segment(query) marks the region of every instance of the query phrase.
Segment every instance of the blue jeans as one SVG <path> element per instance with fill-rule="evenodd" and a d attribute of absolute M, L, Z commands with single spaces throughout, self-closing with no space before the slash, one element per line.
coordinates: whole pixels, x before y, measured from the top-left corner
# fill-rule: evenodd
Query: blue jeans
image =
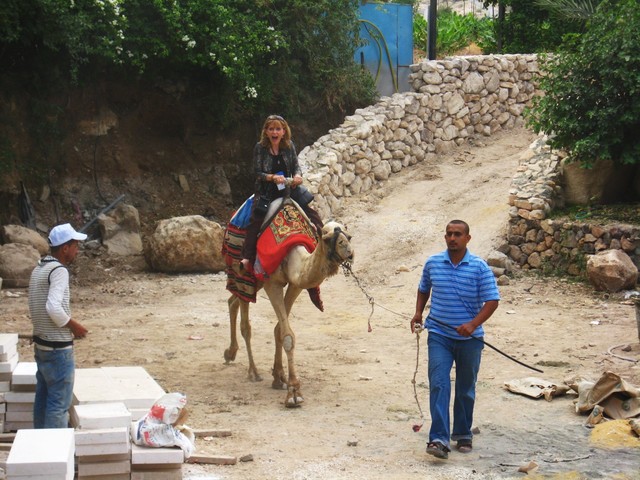
<path fill-rule="evenodd" d="M 72 401 L 75 367 L 73 349 L 47 351 L 34 347 L 37 366 L 36 379 L 36 391 L 34 405 L 34 428 L 68 428 L 68 411 L 71 406 Z"/>
<path fill-rule="evenodd" d="M 457 340 L 429 332 L 427 344 L 428 348 L 428 370 L 430 401 L 430 412 L 432 421 L 429 436 L 429 442 L 437 441 L 449 447 L 451 440 L 471 440 L 473 435 L 471 431 L 473 420 L 473 412 L 475 400 L 475 386 L 480 365 L 482 351 L 484 347 L 483 343 L 472 339 L 466 340 Z M 455 395 L 453 409 L 453 433 L 450 434 L 450 423 L 451 371 L 454 361 L 456 366 L 455 385 Z"/>

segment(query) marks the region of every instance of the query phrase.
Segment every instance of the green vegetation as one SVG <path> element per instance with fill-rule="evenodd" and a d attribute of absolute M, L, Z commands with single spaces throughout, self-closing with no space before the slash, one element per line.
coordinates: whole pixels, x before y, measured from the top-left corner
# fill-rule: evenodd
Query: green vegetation
<path fill-rule="evenodd" d="M 590 20 L 585 34 L 567 38 L 558 54 L 546 58 L 542 63 L 543 75 L 540 80 L 540 88 L 545 92 L 544 96 L 535 98 L 531 109 L 527 111 L 529 123 L 535 131 L 553 133 L 549 142 L 554 148 L 563 148 L 571 152 L 571 158 L 589 169 L 597 159 L 613 160 L 622 164 L 640 164 L 640 46 L 640 11 L 637 0 L 604 0 Z"/>
<path fill-rule="evenodd" d="M 489 18 L 477 18 L 473 14 L 461 15 L 448 9 L 442 9 L 438 11 L 437 24 L 436 49 L 438 57 L 442 57 L 451 55 L 472 43 L 477 44 L 485 54 L 495 52 L 496 48 L 494 33 L 493 21 Z M 413 35 L 415 48 L 426 49 L 428 29 L 428 23 L 424 16 L 419 14 L 414 16 Z"/>
<path fill-rule="evenodd" d="M 584 24 L 583 20 L 574 16 L 559 15 L 557 12 L 568 3 L 580 3 L 575 0 L 572 2 L 568 0 L 553 0 L 551 7 L 541 1 L 523 0 L 484 0 L 484 7 L 493 6 L 503 5 L 507 11 L 504 18 L 496 22 L 496 37 L 501 40 L 502 53 L 538 53 L 555 51 L 561 44 L 564 36 L 569 33 L 580 33 Z M 592 0 L 583 0 L 587 3 Z"/>
<path fill-rule="evenodd" d="M 345 109 L 371 101 L 375 94 L 373 82 L 353 61 L 356 42 L 358 0 L 7 0 L 0 4 L 0 56 L 5 72 L 10 72 L 22 85 L 34 91 L 53 90 L 71 81 L 79 84 L 114 75 L 131 81 L 158 78 L 199 77 L 223 98 L 216 99 L 215 111 L 227 112 L 234 108 L 261 112 L 275 109 L 284 114 L 320 107 L 328 109 Z"/>
<path fill-rule="evenodd" d="M 587 223 L 605 224 L 612 223 L 619 223 L 636 224 L 640 218 L 640 205 L 636 204 L 610 204 L 604 205 L 573 206 L 561 209 L 556 209 L 552 211 L 550 218 L 555 219 L 568 219 L 571 221 L 581 221 Z"/>

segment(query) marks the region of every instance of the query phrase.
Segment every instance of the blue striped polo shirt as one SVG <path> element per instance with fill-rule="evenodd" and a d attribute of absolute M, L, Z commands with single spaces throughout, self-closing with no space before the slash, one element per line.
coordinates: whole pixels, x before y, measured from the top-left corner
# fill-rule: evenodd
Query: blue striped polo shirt
<path fill-rule="evenodd" d="M 431 256 L 425 263 L 420 283 L 418 288 L 420 292 L 425 294 L 430 292 L 431 306 L 429 313 L 425 321 L 425 327 L 431 332 L 437 333 L 455 339 L 469 339 L 459 335 L 454 329 L 459 326 L 472 320 L 478 313 L 485 302 L 493 300 L 500 300 L 495 278 L 492 271 L 484 260 L 470 253 L 468 248 L 462 260 L 456 267 L 452 264 L 447 251 Z M 439 321 L 450 325 L 454 328 L 447 328 L 429 320 L 429 315 Z M 484 331 L 482 325 L 474 331 L 473 336 L 484 336 Z"/>

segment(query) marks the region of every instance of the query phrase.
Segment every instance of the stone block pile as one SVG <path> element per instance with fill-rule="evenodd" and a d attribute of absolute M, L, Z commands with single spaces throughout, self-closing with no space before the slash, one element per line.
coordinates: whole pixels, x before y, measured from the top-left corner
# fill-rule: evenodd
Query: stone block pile
<path fill-rule="evenodd" d="M 64 480 L 76 478 L 80 480 L 173 480 L 182 478 L 183 450 L 177 447 L 161 448 L 139 447 L 131 443 L 131 429 L 136 425 L 135 421 L 145 416 L 156 400 L 166 393 L 142 367 L 111 367 L 76 369 L 73 404 L 70 410 L 70 429 L 33 429 L 33 404 L 35 392 L 37 366 L 35 362 L 18 362 L 18 334 L 0 334 L 0 389 L 0 417 L 4 432 L 17 432 L 5 465 L 6 480 Z"/>
<path fill-rule="evenodd" d="M 72 428 L 66 429 L 24 429 L 18 431 L 15 438 L 6 463 L 6 480 L 73 480 L 75 475 L 74 458 L 74 432 Z"/>
<path fill-rule="evenodd" d="M 75 430 L 76 453 L 78 468 L 78 480 L 99 479 L 105 480 L 110 479 L 128 478 L 131 470 L 131 444 L 130 437 L 131 415 L 124 403 L 120 402 L 109 403 L 74 405 L 70 412 L 70 422 Z"/>
<path fill-rule="evenodd" d="M 33 429 L 33 405 L 35 398 L 36 376 L 37 366 L 35 362 L 19 362 L 16 366 L 12 373 L 11 387 L 11 391 L 5 394 L 6 408 L 5 427 L 6 431 L 16 431 L 22 429 Z"/>

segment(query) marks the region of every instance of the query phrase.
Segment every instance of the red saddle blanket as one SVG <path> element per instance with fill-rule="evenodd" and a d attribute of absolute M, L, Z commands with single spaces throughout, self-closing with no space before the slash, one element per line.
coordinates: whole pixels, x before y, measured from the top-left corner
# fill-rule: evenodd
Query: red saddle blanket
<path fill-rule="evenodd" d="M 313 228 L 302 213 L 293 204 L 286 204 L 276 215 L 271 223 L 260 236 L 257 250 L 259 262 L 260 272 L 250 272 L 240 268 L 240 263 L 246 230 L 230 224 L 226 227 L 222 251 L 226 265 L 227 282 L 226 289 L 244 301 L 256 303 L 256 284 L 258 279 L 263 280 L 265 276 L 273 273 L 291 248 L 296 245 L 302 244 L 310 253 L 314 250 L 317 244 Z"/>
<path fill-rule="evenodd" d="M 286 204 L 278 212 L 259 237 L 257 245 L 257 259 L 259 263 L 254 274 L 260 281 L 275 271 L 292 247 L 302 245 L 311 253 L 316 249 L 317 239 L 313 227 L 303 213 L 294 204 Z"/>

